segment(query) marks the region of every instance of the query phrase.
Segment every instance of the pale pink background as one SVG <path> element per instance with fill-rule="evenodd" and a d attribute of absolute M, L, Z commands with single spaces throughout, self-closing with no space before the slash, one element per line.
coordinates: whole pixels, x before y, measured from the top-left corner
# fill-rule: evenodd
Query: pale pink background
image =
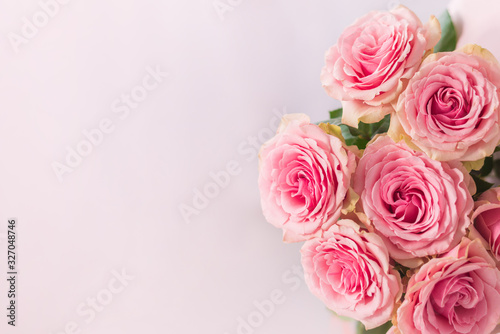
<path fill-rule="evenodd" d="M 160 333 L 195 334 L 237 334 L 238 317 L 246 318 L 256 310 L 254 302 L 270 298 L 272 290 L 282 290 L 285 299 L 253 332 L 258 334 L 345 333 L 350 323 L 339 323 L 289 270 L 300 262 L 299 245 L 281 244 L 281 232 L 264 221 L 259 204 L 256 151 L 250 145 L 254 136 L 257 147 L 275 129 L 274 112 L 307 112 L 315 122 L 327 118 L 327 111 L 340 105 L 324 93 L 318 80 L 325 50 L 336 41 L 342 29 L 356 18 L 373 9 L 387 9 L 399 1 L 289 1 L 283 0 L 231 1 L 235 6 L 220 19 L 211 0 L 154 0 L 70 1 L 31 39 L 15 53 L 8 39 L 9 33 L 20 33 L 24 17 L 30 17 L 41 9 L 38 0 L 0 1 L 0 14 L 0 246 L 0 254 L 6 254 L 5 234 L 7 217 L 18 217 L 19 274 L 18 327 L 6 326 L 6 280 L 0 281 L 0 333 L 45 334 L 65 333 L 65 325 L 75 321 L 82 333 L 105 334 Z M 63 162 L 69 146 L 74 149 L 84 138 L 81 131 L 94 129 L 106 117 L 116 126 L 73 172 L 65 175 L 61 184 L 50 166 L 54 161 Z M 123 121 L 112 110 L 112 102 L 142 82 L 147 67 L 158 66 L 171 74 Z M 192 205 L 194 194 L 211 182 L 210 172 L 221 172 L 232 159 L 239 164 L 239 174 L 231 176 L 227 186 L 187 223 L 179 212 L 180 204 Z M 113 277 L 112 271 L 124 268 L 134 278 L 89 324 L 76 312 L 79 305 L 103 291 Z M 400 2 L 412 8 L 423 20 L 444 10 L 448 1 L 410 0 Z M 5 255 L 0 255 L 0 266 L 5 274 Z M 479 5 L 474 15 L 482 15 Z"/>

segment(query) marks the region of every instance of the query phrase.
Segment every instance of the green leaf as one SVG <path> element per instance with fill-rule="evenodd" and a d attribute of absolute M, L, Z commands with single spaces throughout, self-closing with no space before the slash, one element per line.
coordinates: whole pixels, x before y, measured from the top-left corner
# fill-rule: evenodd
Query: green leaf
<path fill-rule="evenodd" d="M 484 180 L 478 175 L 474 171 L 470 173 L 476 185 L 477 191 L 474 197 L 476 199 L 484 192 L 489 189 L 494 185 Z"/>
<path fill-rule="evenodd" d="M 344 124 L 340 124 L 339 126 L 340 126 L 342 133 L 343 136 L 347 143 L 348 140 L 353 140 L 357 139 L 357 135 L 351 133 L 350 131 L 350 127 Z M 349 144 L 347 145 L 351 145 L 353 144 Z"/>
<path fill-rule="evenodd" d="M 357 128 L 352 127 L 341 123 L 342 109 L 338 109 L 330 112 L 331 119 L 316 123 L 317 124 L 323 123 L 327 123 L 334 124 L 340 126 L 343 136 L 347 145 L 356 145 L 360 149 L 365 149 L 368 142 L 377 134 L 387 132 L 390 122 L 390 115 L 386 115 L 382 120 L 376 123 L 370 124 L 360 122 Z"/>
<path fill-rule="evenodd" d="M 375 135 L 387 132 L 389 128 L 390 122 L 390 115 L 386 115 L 382 120 L 376 123 L 370 124 L 370 136 L 372 139 Z"/>
<path fill-rule="evenodd" d="M 485 158 L 483 166 L 479 171 L 480 176 L 484 177 L 489 175 L 492 172 L 493 168 L 493 157 L 491 156 Z"/>
<path fill-rule="evenodd" d="M 440 40 L 434 48 L 434 52 L 442 52 L 451 51 L 455 50 L 457 42 L 457 34 L 449 12 L 446 9 L 445 12 L 439 17 L 439 21 L 441 25 L 441 30 L 442 32 Z"/>
<path fill-rule="evenodd" d="M 343 109 L 341 108 L 334 110 L 329 112 L 330 118 L 333 119 L 340 118 L 342 117 L 342 113 Z"/>
<path fill-rule="evenodd" d="M 386 334 L 389 329 L 393 326 L 391 321 L 388 322 L 381 326 L 370 330 L 366 330 L 364 326 L 361 322 L 358 322 L 357 329 L 357 334 Z"/>
<path fill-rule="evenodd" d="M 344 124 L 340 124 L 340 129 L 341 127 L 343 138 L 344 136 L 345 141 L 348 146 L 352 145 L 356 145 L 359 149 L 366 149 L 366 144 L 370 141 L 365 138 L 359 136 L 356 132 L 351 130 L 358 130 Z"/>
<path fill-rule="evenodd" d="M 387 132 L 388 129 L 390 124 L 390 115 L 386 115 L 382 120 L 376 123 L 372 123 L 368 124 L 367 123 L 359 122 L 358 126 L 357 130 L 361 133 L 359 135 L 364 137 L 366 139 L 370 140 L 377 134 L 383 133 Z"/>
<path fill-rule="evenodd" d="M 370 137 L 370 124 L 365 123 L 361 122 L 359 122 L 358 125 L 358 131 L 360 134 L 360 136 L 362 136 L 367 139 L 371 138 Z"/>
<path fill-rule="evenodd" d="M 349 147 L 351 145 L 355 145 L 359 148 L 357 149 L 363 150 L 365 149 L 369 141 L 363 138 L 357 138 L 351 141 L 347 141 L 346 139 L 346 143 Z"/>
<path fill-rule="evenodd" d="M 359 129 L 349 126 L 345 125 L 348 129 L 350 133 L 354 136 L 363 136 L 363 134 Z"/>

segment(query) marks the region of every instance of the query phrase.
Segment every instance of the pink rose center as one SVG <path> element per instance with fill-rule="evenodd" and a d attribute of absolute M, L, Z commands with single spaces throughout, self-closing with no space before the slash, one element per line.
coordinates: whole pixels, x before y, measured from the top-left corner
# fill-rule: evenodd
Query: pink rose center
<path fill-rule="evenodd" d="M 337 182 L 332 176 L 331 169 L 327 167 L 323 157 L 312 152 L 308 152 L 300 148 L 290 148 L 283 153 L 283 158 L 280 164 L 281 170 L 277 170 L 278 176 L 277 189 L 281 194 L 280 199 L 284 209 L 289 213 L 298 216 L 304 216 L 321 210 L 326 199 L 332 192 L 337 189 Z M 329 179 L 331 183 L 329 186 Z"/>
<path fill-rule="evenodd" d="M 424 218 L 427 206 L 422 181 L 416 174 L 405 170 L 401 170 L 384 178 L 384 183 L 381 193 L 382 198 L 386 208 L 392 217 L 391 219 L 398 229 L 410 232 L 424 232 L 427 227 L 422 224 L 418 224 Z"/>
<path fill-rule="evenodd" d="M 393 203 L 388 205 L 388 210 L 395 215 L 395 219 L 402 220 L 408 222 L 416 222 L 419 216 L 419 207 L 421 204 L 421 194 L 414 190 L 406 191 L 400 189 L 394 193 L 393 198 Z"/>
<path fill-rule="evenodd" d="M 469 332 L 476 322 L 482 318 L 485 314 L 485 307 L 481 296 L 482 292 L 482 284 L 480 279 L 475 280 L 468 274 L 462 274 L 447 278 L 437 283 L 433 290 L 430 300 L 437 317 L 435 323 L 445 322 L 453 327 L 463 333 Z"/>
<path fill-rule="evenodd" d="M 288 195 L 289 200 L 291 205 L 301 208 L 305 207 L 308 209 L 312 209 L 317 203 L 316 197 L 321 194 L 316 194 L 314 185 L 309 171 L 303 169 L 298 166 L 291 166 L 283 171 L 280 176 L 282 179 L 280 183 L 280 190 Z"/>
<path fill-rule="evenodd" d="M 462 94 L 457 89 L 450 87 L 441 87 L 429 101 L 427 107 L 429 115 L 433 115 L 435 120 L 450 128 L 464 125 L 467 121 L 467 117 L 469 108 L 469 103 L 464 99 Z"/>

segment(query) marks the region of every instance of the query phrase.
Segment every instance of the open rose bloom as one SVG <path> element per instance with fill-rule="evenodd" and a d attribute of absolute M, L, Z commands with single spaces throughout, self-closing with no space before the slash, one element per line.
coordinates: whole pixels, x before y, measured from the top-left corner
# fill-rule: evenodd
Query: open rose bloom
<path fill-rule="evenodd" d="M 302 262 L 306 276 L 306 281 L 311 291 L 323 301 L 326 306 L 340 315 L 348 316 L 361 321 L 369 329 L 379 326 L 390 320 L 396 302 L 400 297 L 402 291 L 399 273 L 389 264 L 389 254 L 381 238 L 375 234 L 364 231 L 353 220 L 340 220 L 338 223 L 323 233 L 322 237 L 307 241 L 302 248 Z"/>
<path fill-rule="evenodd" d="M 310 123 L 309 118 L 303 114 L 295 114 L 285 116 L 278 130 L 277 135 L 264 145 L 260 152 L 260 166 L 259 187 L 261 192 L 262 206 L 265 217 L 272 224 L 283 229 L 285 241 L 290 242 L 300 241 L 321 235 L 322 231 L 328 229 L 340 216 L 344 203 L 348 198 L 351 176 L 355 168 L 356 160 L 355 154 L 348 150 L 340 139 L 326 133 L 318 126 Z"/>
<path fill-rule="evenodd" d="M 400 6 L 389 12 L 375 11 L 364 16 L 344 30 L 337 43 L 328 50 L 321 74 L 321 82 L 328 95 L 341 101 L 344 109 L 343 123 L 356 127 L 359 120 L 368 123 L 379 121 L 385 115 L 393 111 L 391 104 L 403 90 L 403 80 L 410 79 L 417 70 L 424 56 L 438 41 L 440 37 L 440 24 L 434 16 L 425 26 L 416 15 L 404 6 Z"/>
<path fill-rule="evenodd" d="M 464 239 L 458 246 L 448 253 L 433 259 L 423 265 L 415 275 L 409 281 L 404 302 L 397 312 L 397 325 L 401 333 L 427 333 L 431 334 L 452 333 L 466 333 L 475 334 L 490 333 L 496 326 L 500 318 L 500 272 L 495 266 L 494 262 L 480 242 Z"/>
<path fill-rule="evenodd" d="M 370 220 L 374 229 L 384 240 L 392 257 L 397 261 L 410 267 L 414 267 L 420 263 L 419 258 L 446 252 L 457 244 L 466 233 L 466 229 L 470 224 L 470 214 L 473 208 L 473 201 L 471 192 L 475 192 L 472 180 L 461 164 L 457 163 L 450 164 L 432 160 L 423 153 L 414 151 L 402 141 L 395 143 L 389 136 L 380 136 L 368 145 L 360 161 L 354 177 L 354 189 L 361 197 L 360 208 Z"/>
<path fill-rule="evenodd" d="M 375 329 L 375 333 L 404 334 L 500 334 L 500 187 L 493 187 L 494 173 L 500 178 L 500 159 L 492 154 L 500 149 L 500 65 L 491 53 L 478 45 L 467 45 L 457 50 L 453 24 L 444 19 L 444 30 L 433 16 L 425 25 L 406 7 L 400 6 L 390 11 L 374 11 L 362 17 L 344 30 L 337 43 L 326 52 L 326 63 L 321 72 L 321 82 L 328 95 L 341 101 L 343 109 L 330 112 L 330 120 L 315 125 L 303 113 L 285 116 L 275 137 L 263 145 L 260 154 L 259 184 L 263 213 L 268 222 L 283 230 L 283 239 L 287 242 L 304 242 L 301 253 L 306 282 L 311 292 L 335 314 L 352 318 L 367 329 Z"/>
<path fill-rule="evenodd" d="M 477 45 L 468 45 L 458 51 L 433 54 L 427 57 L 419 70 L 409 82 L 407 88 L 401 95 L 397 104 L 397 115 L 394 119 L 394 137 L 409 136 L 413 144 L 434 159 L 444 161 L 454 160 L 475 161 L 492 154 L 500 139 L 500 110 L 499 106 L 500 66 L 492 54 Z"/>

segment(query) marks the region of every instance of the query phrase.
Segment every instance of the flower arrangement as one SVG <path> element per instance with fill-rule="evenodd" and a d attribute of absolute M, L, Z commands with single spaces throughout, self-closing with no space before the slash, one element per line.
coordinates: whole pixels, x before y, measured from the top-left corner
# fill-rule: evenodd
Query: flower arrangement
<path fill-rule="evenodd" d="M 434 16 L 425 24 L 408 8 L 400 6 L 390 11 L 374 11 L 360 18 L 344 30 L 337 43 L 327 51 L 320 79 L 327 94 L 341 101 L 342 108 L 330 112 L 330 120 L 313 125 L 306 114 L 285 115 L 274 137 L 262 146 L 259 157 L 259 184 L 263 213 L 268 222 L 282 229 L 284 242 L 304 242 L 301 252 L 306 281 L 310 291 L 335 313 L 360 321 L 359 332 L 404 334 L 421 333 L 492 333 L 500 321 L 500 188 L 484 180 L 494 170 L 500 171 L 500 162 L 492 159 L 500 143 L 500 65 L 491 53 L 477 45 L 468 45 L 456 50 L 456 32 L 447 11 L 438 21 Z"/>

